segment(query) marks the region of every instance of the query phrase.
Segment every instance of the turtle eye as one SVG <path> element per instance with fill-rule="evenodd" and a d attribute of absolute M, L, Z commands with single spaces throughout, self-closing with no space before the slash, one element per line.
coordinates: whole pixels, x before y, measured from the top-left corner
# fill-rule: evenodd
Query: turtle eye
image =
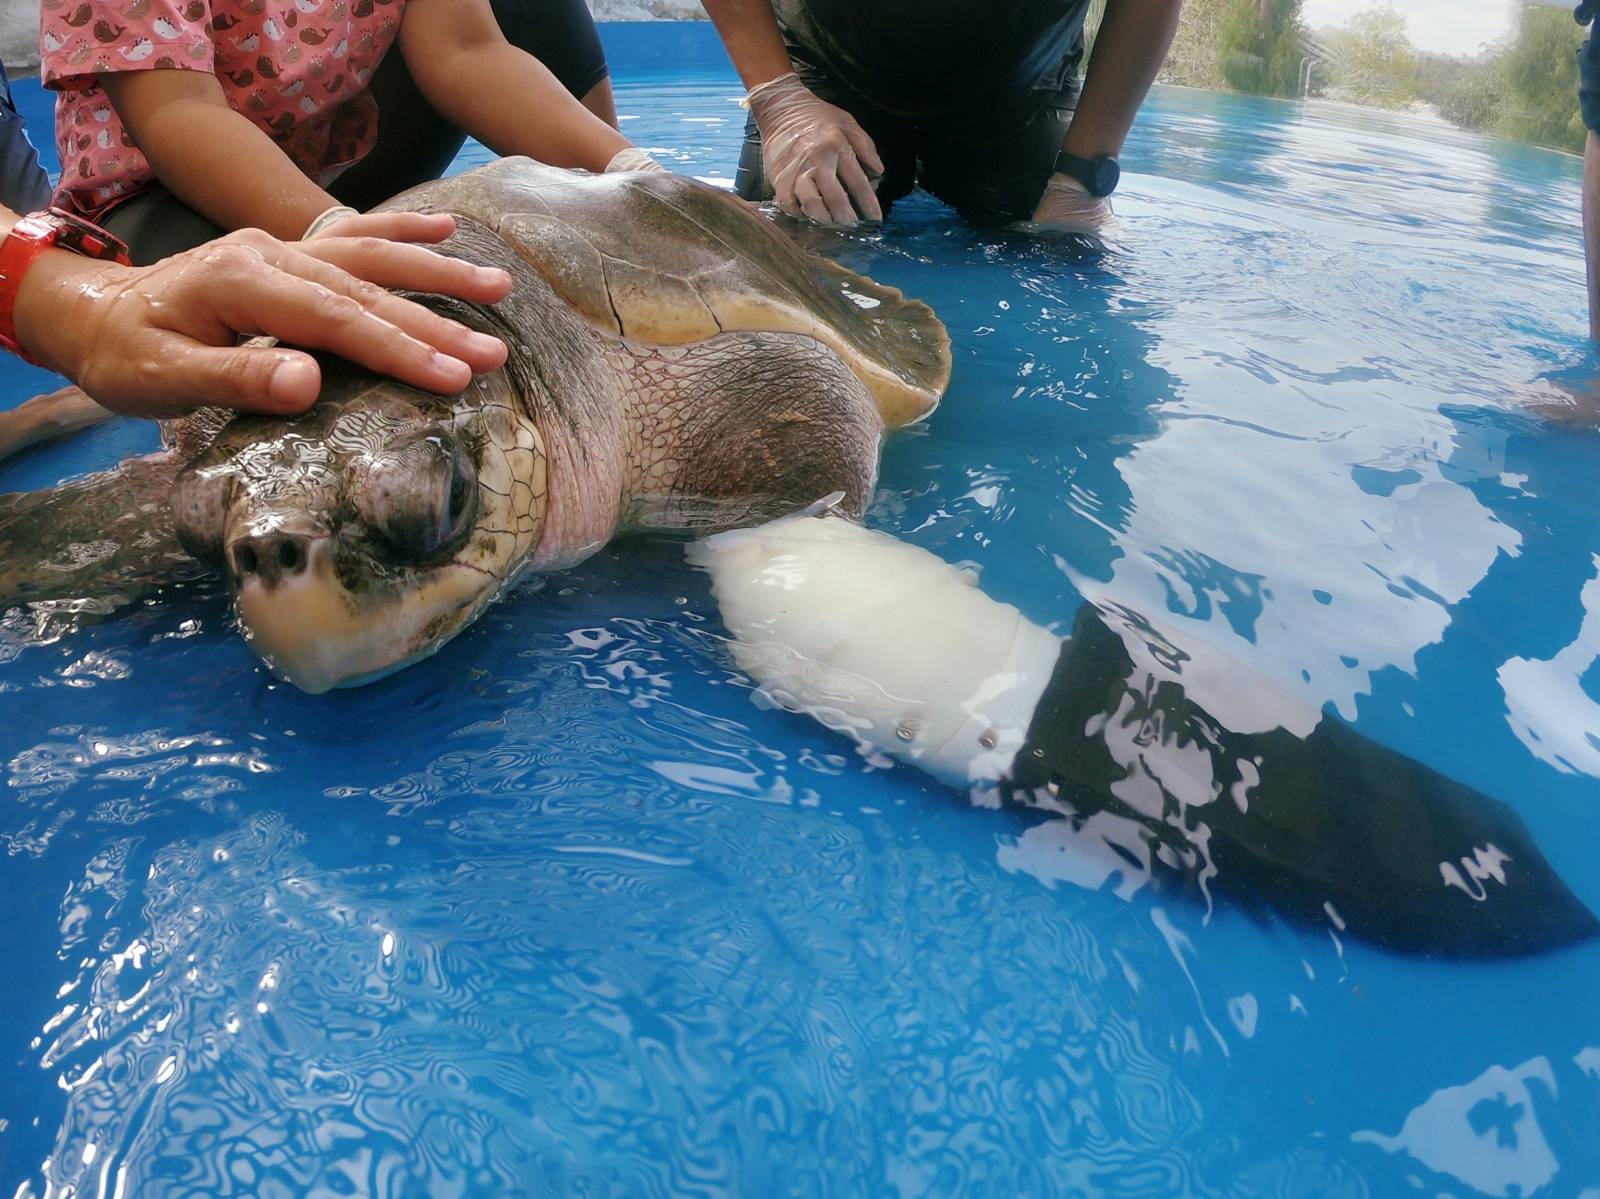
<path fill-rule="evenodd" d="M 352 500 L 369 531 L 396 564 L 421 565 L 437 560 L 456 548 L 470 529 L 477 510 L 478 492 L 475 469 L 455 437 L 443 431 L 433 429 L 391 444 L 375 455 L 356 483 Z"/>
<path fill-rule="evenodd" d="M 224 548 L 227 514 L 234 497 L 234 477 L 231 471 L 190 466 L 181 473 L 173 489 L 171 501 L 175 532 L 180 544 L 192 557 L 219 570 L 225 565 Z"/>

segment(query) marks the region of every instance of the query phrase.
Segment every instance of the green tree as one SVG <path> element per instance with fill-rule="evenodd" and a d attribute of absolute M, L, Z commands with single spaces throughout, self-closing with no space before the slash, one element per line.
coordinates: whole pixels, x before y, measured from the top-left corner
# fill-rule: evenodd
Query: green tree
<path fill-rule="evenodd" d="M 1584 35 L 1565 10 L 1524 5 L 1519 15 L 1516 37 L 1501 61 L 1505 98 L 1499 128 L 1506 136 L 1543 145 L 1579 152 L 1586 138 L 1577 100 L 1578 74 L 1575 52 Z"/>
<path fill-rule="evenodd" d="M 1491 129 L 1502 115 L 1505 97 L 1505 86 L 1503 73 L 1498 62 L 1476 64 L 1444 80 L 1432 99 L 1441 117 L 1463 128 L 1479 131 Z"/>
<path fill-rule="evenodd" d="M 1481 57 L 1469 60 L 1441 54 L 1419 54 L 1419 98 L 1434 106 L 1441 117 L 1460 127 L 1477 131 L 1492 130 L 1499 121 L 1503 110 L 1505 87 L 1503 65 L 1499 57 Z"/>
<path fill-rule="evenodd" d="M 1378 107 L 1404 108 L 1418 97 L 1419 65 L 1416 53 L 1407 37 L 1404 18 L 1388 7 L 1376 7 L 1355 14 L 1348 25 L 1331 39 L 1330 83 L 1341 98 Z"/>
<path fill-rule="evenodd" d="M 1299 73 L 1304 50 L 1304 33 L 1300 19 L 1301 0 L 1227 0 L 1216 24 L 1216 52 L 1218 67 L 1228 85 L 1245 93 L 1281 96 L 1298 95 Z"/>
<path fill-rule="evenodd" d="M 1225 90 L 1229 87 L 1218 65 L 1218 29 L 1229 0 L 1189 0 L 1181 7 L 1178 28 L 1161 74 L 1161 81 L 1191 87 Z"/>

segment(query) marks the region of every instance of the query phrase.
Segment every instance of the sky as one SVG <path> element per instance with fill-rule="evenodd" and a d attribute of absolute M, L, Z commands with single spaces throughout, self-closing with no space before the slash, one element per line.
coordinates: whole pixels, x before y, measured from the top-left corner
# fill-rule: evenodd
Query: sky
<path fill-rule="evenodd" d="M 1406 19 L 1410 39 L 1419 49 L 1447 54 L 1470 56 L 1510 31 L 1514 0 L 1392 0 L 1390 7 Z M 1377 6 L 1382 0 L 1304 0 L 1302 15 L 1311 30 L 1326 26 L 1342 26 L 1355 12 Z"/>

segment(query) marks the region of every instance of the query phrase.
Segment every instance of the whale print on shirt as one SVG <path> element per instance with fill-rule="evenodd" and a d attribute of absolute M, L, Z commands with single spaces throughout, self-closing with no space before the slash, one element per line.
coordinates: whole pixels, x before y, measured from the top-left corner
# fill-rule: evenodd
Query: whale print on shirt
<path fill-rule="evenodd" d="M 101 217 L 113 204 L 153 186 L 158 181 L 94 77 L 100 73 L 156 69 L 202 70 L 215 75 L 230 106 L 267 132 L 301 170 L 312 176 L 359 160 L 370 151 L 376 137 L 376 106 L 365 84 L 394 41 L 405 0 L 124 0 L 83 0 L 40 7 L 43 83 L 60 93 L 57 116 L 58 148 L 64 171 L 55 202 L 91 218 Z M 304 48 L 326 46 L 344 69 L 329 73 L 327 53 L 307 54 Z M 311 82 L 318 84 L 315 102 L 306 93 Z"/>

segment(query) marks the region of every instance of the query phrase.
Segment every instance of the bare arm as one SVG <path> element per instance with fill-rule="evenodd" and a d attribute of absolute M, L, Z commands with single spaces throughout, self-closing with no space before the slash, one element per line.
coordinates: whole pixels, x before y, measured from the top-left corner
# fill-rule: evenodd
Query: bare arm
<path fill-rule="evenodd" d="M 1065 150 L 1083 157 L 1119 154 L 1139 108 L 1161 68 L 1177 28 L 1182 0 L 1108 0 L 1075 115 L 1063 144 Z"/>
<path fill-rule="evenodd" d="M 337 202 L 304 174 L 270 138 L 245 116 L 230 109 L 214 74 L 169 68 L 102 74 L 98 78 L 119 115 L 161 182 L 189 206 L 224 229 L 257 227 L 286 240 L 300 237 L 310 222 Z"/>
<path fill-rule="evenodd" d="M 713 22 L 726 49 L 747 90 L 760 86 L 793 70 L 770 0 L 703 0 L 703 7 Z"/>
<path fill-rule="evenodd" d="M 441 115 L 502 155 L 521 154 L 553 165 L 603 171 L 613 157 L 631 145 L 622 135 L 588 110 L 535 58 L 507 42 L 485 0 L 410 0 L 404 11 L 399 37 L 400 50 L 420 90 Z"/>
<path fill-rule="evenodd" d="M 750 110 L 761 131 L 764 172 L 780 208 L 792 215 L 802 215 L 820 223 L 853 224 L 858 216 L 877 222 L 883 214 L 871 180 L 885 169 L 873 141 L 851 113 L 819 99 L 802 83 L 790 60 L 770 0 L 704 0 L 704 5 L 747 89 Z"/>

